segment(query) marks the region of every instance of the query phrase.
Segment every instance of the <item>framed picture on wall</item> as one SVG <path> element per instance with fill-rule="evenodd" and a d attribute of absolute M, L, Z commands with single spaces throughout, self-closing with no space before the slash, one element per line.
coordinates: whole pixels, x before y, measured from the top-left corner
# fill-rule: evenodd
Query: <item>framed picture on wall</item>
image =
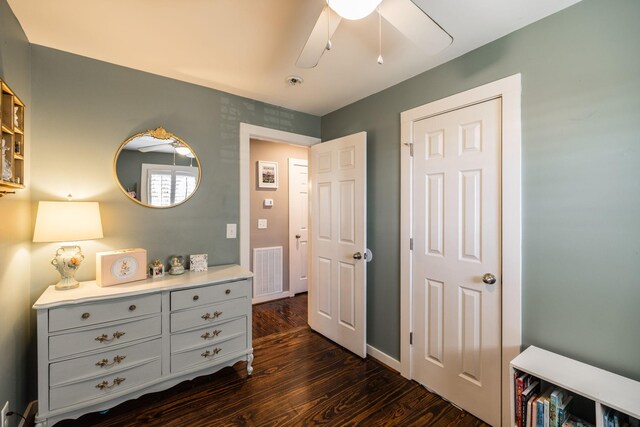
<path fill-rule="evenodd" d="M 265 161 L 258 161 L 258 188 L 278 188 L 278 166 L 277 162 Z"/>

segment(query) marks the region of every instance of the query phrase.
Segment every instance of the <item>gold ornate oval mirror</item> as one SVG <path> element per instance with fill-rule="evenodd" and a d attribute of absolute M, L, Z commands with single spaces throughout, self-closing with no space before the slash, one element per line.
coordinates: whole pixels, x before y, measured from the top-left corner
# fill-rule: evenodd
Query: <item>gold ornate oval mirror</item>
<path fill-rule="evenodd" d="M 176 206 L 185 202 L 195 193 L 199 185 L 201 176 L 200 169 L 200 163 L 194 151 L 186 142 L 160 127 L 154 130 L 148 130 L 132 136 L 121 144 L 115 156 L 114 163 L 114 174 L 121 190 L 132 200 L 144 206 L 155 208 L 167 208 Z"/>

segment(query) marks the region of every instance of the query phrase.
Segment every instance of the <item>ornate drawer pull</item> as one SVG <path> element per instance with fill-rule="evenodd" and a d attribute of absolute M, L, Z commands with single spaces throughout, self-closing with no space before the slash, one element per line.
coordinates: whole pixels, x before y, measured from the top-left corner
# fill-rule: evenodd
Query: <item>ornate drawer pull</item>
<path fill-rule="evenodd" d="M 107 343 L 119 338 L 125 335 L 125 332 L 123 332 L 115 331 L 110 339 L 107 334 L 103 334 L 100 336 L 95 338 L 95 340 L 100 342 L 102 343 L 107 342 Z"/>
<path fill-rule="evenodd" d="M 199 300 L 199 296 L 198 295 L 194 295 L 193 297 L 193 301 L 195 301 Z"/>
<path fill-rule="evenodd" d="M 100 389 L 102 390 L 106 389 L 110 389 L 120 384 L 125 381 L 125 378 L 116 377 L 111 385 L 109 385 L 108 381 L 104 381 L 96 385 L 95 387 Z"/>
<path fill-rule="evenodd" d="M 127 356 L 122 356 L 116 355 L 111 363 L 107 358 L 101 360 L 94 365 L 98 366 L 102 368 L 105 367 L 113 366 L 113 365 L 121 363 L 126 357 Z"/>
<path fill-rule="evenodd" d="M 202 335 L 201 334 L 201 338 L 205 339 L 205 340 L 216 337 L 223 331 L 220 330 L 215 330 L 211 332 L 207 332 Z"/>
<path fill-rule="evenodd" d="M 225 294 L 229 295 L 231 292 L 230 288 L 229 290 L 228 288 L 225 292 Z"/>
<path fill-rule="evenodd" d="M 90 313 L 86 312 L 82 314 L 81 318 L 84 320 L 88 319 L 90 317 Z"/>
<path fill-rule="evenodd" d="M 201 354 L 202 357 L 206 358 L 215 356 L 220 352 L 223 350 L 217 347 L 211 351 L 208 350 Z"/>
<path fill-rule="evenodd" d="M 133 311 L 136 310 L 137 306 L 136 308 L 136 305 L 133 305 L 129 306 L 129 311 Z"/>
<path fill-rule="evenodd" d="M 219 317 L 224 313 L 221 312 L 216 310 L 212 316 L 209 312 L 200 317 L 205 320 L 215 319 Z"/>

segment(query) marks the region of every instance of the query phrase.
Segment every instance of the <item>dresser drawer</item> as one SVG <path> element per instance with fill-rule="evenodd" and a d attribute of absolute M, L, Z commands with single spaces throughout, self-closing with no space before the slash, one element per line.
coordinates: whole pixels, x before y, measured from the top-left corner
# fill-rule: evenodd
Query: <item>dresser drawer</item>
<path fill-rule="evenodd" d="M 100 323 L 131 318 L 151 314 L 160 313 L 161 309 L 161 294 L 152 294 L 126 298 L 111 299 L 111 300 L 79 305 L 70 305 L 49 310 L 49 331 L 51 332 L 97 324 Z"/>
<path fill-rule="evenodd" d="M 214 325 L 224 320 L 228 320 L 241 315 L 248 315 L 250 310 L 250 305 L 247 298 L 241 298 L 218 304 L 213 304 L 183 311 L 171 313 L 171 333 L 188 329 L 199 328 L 209 325 Z"/>
<path fill-rule="evenodd" d="M 54 386 L 80 379 L 101 376 L 137 365 L 143 362 L 151 360 L 160 356 L 161 352 L 161 338 L 131 345 L 117 349 L 92 355 L 63 361 L 51 364 L 49 371 L 49 383 Z"/>
<path fill-rule="evenodd" d="M 171 372 L 178 372 L 184 370 L 203 364 L 212 363 L 230 354 L 243 350 L 247 348 L 246 339 L 246 334 L 224 341 L 197 349 L 182 352 L 171 355 Z"/>
<path fill-rule="evenodd" d="M 171 292 L 171 310 L 178 310 L 200 306 L 232 299 L 240 297 L 250 297 L 251 287 L 248 280 L 231 282 L 184 290 Z"/>
<path fill-rule="evenodd" d="M 49 337 L 49 358 L 53 359 L 98 349 L 103 349 L 143 338 L 152 337 L 161 334 L 161 320 L 160 315 L 155 315 L 144 319 L 140 319 L 117 323 L 106 326 L 96 327 L 79 331 L 56 335 Z"/>
<path fill-rule="evenodd" d="M 228 322 L 221 323 L 205 328 L 192 331 L 175 334 L 171 336 L 171 351 L 172 353 L 209 344 L 212 345 L 218 342 L 223 341 L 231 336 L 233 336 L 246 333 L 246 325 L 247 321 L 245 316 Z"/>
<path fill-rule="evenodd" d="M 150 362 L 117 372 L 99 377 L 64 385 L 56 387 L 52 386 L 49 392 L 49 409 L 53 410 L 80 403 L 88 400 L 99 399 L 124 391 L 129 388 L 143 384 L 160 378 L 161 374 L 161 366 L 160 355 L 158 358 Z"/>

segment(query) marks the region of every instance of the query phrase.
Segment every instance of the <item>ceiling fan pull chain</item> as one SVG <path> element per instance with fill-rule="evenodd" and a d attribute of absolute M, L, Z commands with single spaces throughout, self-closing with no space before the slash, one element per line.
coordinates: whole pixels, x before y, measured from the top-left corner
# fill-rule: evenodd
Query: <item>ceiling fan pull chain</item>
<path fill-rule="evenodd" d="M 327 4 L 326 8 L 327 12 L 327 40 L 326 47 L 325 47 L 327 51 L 331 50 L 332 46 L 332 43 L 330 39 L 330 27 L 331 9 L 329 4 L 329 0 L 327 0 Z"/>
<path fill-rule="evenodd" d="M 377 9 L 379 20 L 379 55 L 377 60 L 377 64 L 382 65 L 384 62 L 382 55 L 382 41 L 381 20 L 382 18 L 380 13 L 379 6 Z"/>

